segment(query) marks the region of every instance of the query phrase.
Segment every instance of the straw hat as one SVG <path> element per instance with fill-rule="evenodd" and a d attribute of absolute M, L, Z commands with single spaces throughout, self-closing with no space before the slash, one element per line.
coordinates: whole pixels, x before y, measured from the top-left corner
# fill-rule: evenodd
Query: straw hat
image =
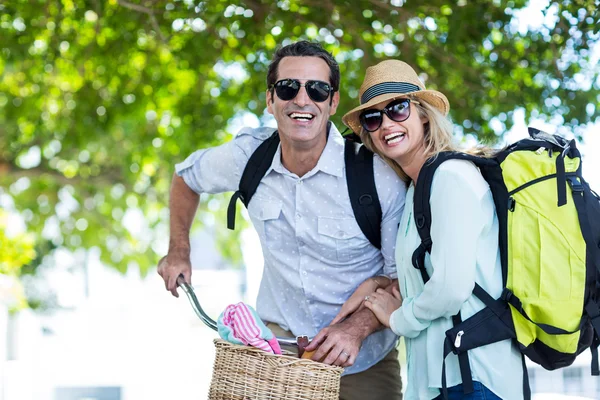
<path fill-rule="evenodd" d="M 446 116 L 449 110 L 449 103 L 445 95 L 440 92 L 433 90 L 427 90 L 418 77 L 414 69 L 404 62 L 397 60 L 386 60 L 368 68 L 363 83 L 360 88 L 359 95 L 361 105 L 353 109 L 344 115 L 342 119 L 343 123 L 356 133 L 360 133 L 361 127 L 359 116 L 362 111 L 382 102 L 404 97 L 408 94 L 414 97 L 423 99 L 436 108 Z"/>

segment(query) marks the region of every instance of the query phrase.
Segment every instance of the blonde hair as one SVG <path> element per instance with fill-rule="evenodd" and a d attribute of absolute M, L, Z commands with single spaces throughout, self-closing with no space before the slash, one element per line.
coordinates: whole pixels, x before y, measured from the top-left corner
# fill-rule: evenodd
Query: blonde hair
<path fill-rule="evenodd" d="M 422 98 L 415 98 L 412 96 L 406 96 L 411 99 L 418 113 L 419 117 L 424 117 L 429 120 L 424 126 L 425 156 L 428 158 L 435 156 L 443 151 L 459 151 L 453 140 L 453 127 L 452 122 L 435 107 Z M 408 182 L 411 180 L 397 162 L 382 154 L 374 145 L 370 133 L 361 128 L 360 137 L 362 141 L 368 149 L 377 154 L 394 170 L 403 181 Z"/>
<path fill-rule="evenodd" d="M 465 153 L 472 155 L 478 156 L 484 158 L 491 158 L 495 157 L 498 153 L 506 148 L 506 147 L 502 149 L 498 149 L 483 145 L 480 145 L 464 150 Z"/>

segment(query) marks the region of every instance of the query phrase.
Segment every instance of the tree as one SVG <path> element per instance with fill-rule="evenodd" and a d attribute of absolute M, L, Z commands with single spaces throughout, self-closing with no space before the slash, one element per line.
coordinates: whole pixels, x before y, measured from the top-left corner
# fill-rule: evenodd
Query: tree
<path fill-rule="evenodd" d="M 24 291 L 22 286 L 17 278 L 20 274 L 23 266 L 31 262 L 35 258 L 36 254 L 34 248 L 34 238 L 30 235 L 25 234 L 7 235 L 8 214 L 4 211 L 0 209 L 0 249 L 3 249 L 0 253 L 0 304 L 5 303 L 10 311 L 15 311 L 19 309 L 24 308 L 27 304 Z"/>
<path fill-rule="evenodd" d="M 230 126 L 247 112 L 264 117 L 266 68 L 277 45 L 299 39 L 319 40 L 339 60 L 342 76 L 340 111 L 356 105 L 358 91 L 366 67 L 388 57 L 400 58 L 419 68 L 429 88 L 438 88 L 448 95 L 457 132 L 492 143 L 511 127 L 514 109 L 523 108 L 527 118 L 553 116 L 564 128 L 579 132 L 598 117 L 600 83 L 596 64 L 600 23 L 595 1 L 556 1 L 541 11 L 544 23 L 526 31 L 514 21 L 527 1 L 441 1 L 417 2 L 369 0 L 349 1 L 245 0 L 236 5 L 220 0 L 203 1 L 189 0 L 102 1 L 64 0 L 55 2 L 18 0 L 0 5 L 0 192 L 11 196 L 33 235 L 70 248 L 99 246 L 105 262 L 123 271 L 129 266 L 138 266 L 143 273 L 156 264 L 158 244 L 165 242 L 167 213 L 165 207 L 174 164 L 198 148 L 218 144 L 231 138 Z M 223 196 L 202 205 L 199 220 L 222 228 L 225 224 Z M 235 235 L 216 229 L 221 238 L 221 248 L 231 259 L 240 259 Z M 332 119 L 340 127 L 342 111 Z M 134 221 L 141 221 L 144 226 L 137 230 Z M 215 222 L 210 215 L 219 209 Z"/>

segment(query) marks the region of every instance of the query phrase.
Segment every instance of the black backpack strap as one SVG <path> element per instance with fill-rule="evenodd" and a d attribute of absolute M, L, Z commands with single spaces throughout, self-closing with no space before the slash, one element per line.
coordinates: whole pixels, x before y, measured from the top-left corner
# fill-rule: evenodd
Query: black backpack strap
<path fill-rule="evenodd" d="M 431 251 L 432 243 L 430 234 L 431 222 L 431 211 L 430 202 L 431 186 L 433 181 L 433 177 L 438 167 L 444 162 L 451 159 L 459 159 L 474 162 L 479 168 L 484 168 L 495 164 L 494 161 L 469 154 L 457 152 L 440 152 L 435 156 L 426 161 L 420 171 L 414 193 L 414 209 L 413 209 L 415 224 L 421 240 L 421 244 L 414 252 L 412 258 L 412 263 L 415 268 L 419 269 L 425 283 L 430 279 L 425 268 L 424 262 L 425 254 Z"/>
<path fill-rule="evenodd" d="M 431 218 L 430 196 L 433 177 L 440 164 L 449 159 L 457 157 L 459 153 L 451 152 L 442 152 L 426 161 L 419 173 L 414 192 L 414 208 L 413 210 L 415 223 L 421 240 L 421 245 L 413 252 L 412 261 L 413 266 L 419 270 L 425 283 L 430 279 L 424 264 L 425 254 L 431 251 L 432 241 L 430 236 Z"/>
<path fill-rule="evenodd" d="M 592 343 L 590 347 L 591 352 L 592 356 L 591 365 L 591 375 L 596 376 L 600 375 L 600 371 L 598 359 L 598 347 L 600 343 L 600 309 L 597 303 L 593 300 L 589 300 L 585 307 L 585 311 L 590 319 L 590 323 L 591 323 L 594 331 Z"/>
<path fill-rule="evenodd" d="M 567 181 L 571 189 L 575 205 L 577 210 L 580 227 L 586 246 L 586 263 L 589 263 L 591 268 L 587 272 L 594 270 L 600 273 L 600 230 L 591 221 L 596 220 L 600 214 L 600 201 L 581 175 L 581 171 L 577 171 L 577 176 L 568 176 Z"/>
<path fill-rule="evenodd" d="M 413 252 L 412 261 L 413 266 L 419 270 L 425 284 L 430 278 L 425 268 L 425 254 L 430 252 L 433 244 L 430 233 L 431 223 L 431 213 L 430 200 L 431 188 L 435 172 L 442 163 L 450 159 L 460 159 L 472 161 L 478 164 L 482 161 L 478 157 L 467 154 L 456 152 L 442 152 L 426 161 L 419 173 L 414 192 L 414 207 L 413 211 L 415 223 L 421 240 L 421 245 Z M 460 370 L 464 393 L 468 394 L 474 391 L 471 371 L 467 352 L 458 354 Z M 445 359 L 451 351 L 451 347 L 449 343 L 445 343 L 442 371 L 442 397 L 447 398 L 448 394 L 446 384 L 445 363 Z M 454 327 L 462 322 L 462 321 L 460 311 L 452 318 Z"/>
<path fill-rule="evenodd" d="M 346 173 L 346 178 L 350 200 L 356 220 L 362 231 L 375 248 L 381 249 L 381 230 L 382 212 L 380 203 L 375 184 L 373 165 L 373 153 L 364 146 L 350 140 L 345 140 L 345 149 L 344 154 Z"/>
<path fill-rule="evenodd" d="M 362 140 L 359 135 L 353 132 L 351 132 L 347 134 L 342 133 L 342 135 L 344 138 L 344 139 L 352 141 L 358 143 L 362 143 Z"/>
<path fill-rule="evenodd" d="M 458 359 L 463 389 L 463 393 L 466 395 L 474 392 L 473 380 L 468 356 L 468 352 L 462 352 L 457 355 Z M 452 344 L 447 336 L 444 341 L 443 359 L 442 368 L 442 389 L 441 387 L 442 398 L 445 400 L 449 400 L 446 373 L 446 358 L 452 351 Z M 454 326 L 461 324 L 462 320 L 459 313 L 452 317 Z"/>
<path fill-rule="evenodd" d="M 600 307 L 598 303 L 599 299 L 597 294 L 598 290 L 598 282 L 600 275 L 600 229 L 594 229 L 591 221 L 596 219 L 600 213 L 600 200 L 583 178 L 582 173 L 582 164 L 581 161 L 577 172 L 577 176 L 569 176 L 566 178 L 569 186 L 572 192 L 572 196 L 577 210 L 580 227 L 586 246 L 586 280 L 591 286 L 585 290 L 591 293 L 587 302 L 584 308 L 592 326 L 594 331 L 592 343 L 590 347 L 592 356 L 591 365 L 591 371 L 592 375 L 596 376 L 600 375 L 600 369 L 598 355 L 598 347 L 600 343 Z M 580 157 L 579 151 L 575 149 L 574 143 L 571 143 L 572 152 L 571 157 Z"/>
<path fill-rule="evenodd" d="M 566 335 L 575 333 L 579 331 L 585 321 L 582 318 L 581 325 L 572 331 L 569 331 L 550 325 L 536 322 L 528 315 L 523 307 L 521 300 L 508 288 L 504 288 L 500 298 L 507 302 L 509 304 L 513 306 L 515 310 L 519 312 L 523 317 L 549 335 Z"/>
<path fill-rule="evenodd" d="M 531 391 L 527 367 L 525 359 L 525 355 L 521 352 L 522 365 L 523 375 L 522 380 L 523 392 L 523 396 L 524 400 L 531 400 Z"/>
<path fill-rule="evenodd" d="M 250 157 L 240 180 L 239 188 L 232 196 L 229 203 L 227 213 L 227 227 L 232 230 L 235 229 L 236 202 L 239 197 L 243 203 L 247 207 L 260 182 L 271 165 L 280 141 L 277 130 L 271 136 L 258 146 L 258 147 Z"/>
<path fill-rule="evenodd" d="M 469 363 L 468 352 L 463 352 L 458 355 L 459 366 L 463 387 L 463 391 L 464 395 L 475 392 L 474 391 L 472 376 L 470 365 Z M 456 326 L 462 322 L 462 318 L 459 311 L 457 314 L 452 317 L 453 325 Z"/>
<path fill-rule="evenodd" d="M 567 203 L 567 199 L 566 184 L 567 184 L 565 167 L 564 159 L 571 151 L 571 145 L 575 150 L 575 144 L 574 140 L 557 156 L 556 163 L 556 168 L 557 190 L 557 206 L 560 207 Z"/>
<path fill-rule="evenodd" d="M 600 344 L 600 338 L 599 338 L 597 333 L 595 331 L 592 343 L 590 347 L 592 359 L 591 360 L 591 375 L 594 376 L 599 376 L 600 374 L 600 370 L 598 358 L 598 348 Z"/>

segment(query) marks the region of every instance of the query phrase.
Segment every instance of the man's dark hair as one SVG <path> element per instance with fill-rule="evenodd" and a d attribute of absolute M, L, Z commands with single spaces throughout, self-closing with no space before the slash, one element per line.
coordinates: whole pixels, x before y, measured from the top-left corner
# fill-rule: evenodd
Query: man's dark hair
<path fill-rule="evenodd" d="M 280 48 L 276 51 L 268 68 L 267 79 L 267 87 L 270 88 L 275 84 L 278 79 L 278 66 L 281 60 L 285 57 L 318 57 L 324 60 L 330 68 L 330 83 L 334 91 L 339 91 L 340 77 L 339 66 L 331 54 L 324 49 L 320 44 L 306 41 L 299 41 Z"/>

